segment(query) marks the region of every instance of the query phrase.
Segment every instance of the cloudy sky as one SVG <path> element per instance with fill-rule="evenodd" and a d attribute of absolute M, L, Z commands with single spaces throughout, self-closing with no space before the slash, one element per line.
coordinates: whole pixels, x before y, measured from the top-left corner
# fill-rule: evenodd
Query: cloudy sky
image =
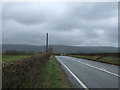
<path fill-rule="evenodd" d="M 3 12 L 2 11 L 3 18 L 2 16 L 3 25 L 2 32 L 3 44 L 18 44 L 39 45 L 45 45 L 45 36 L 48 31 L 49 35 L 49 44 L 54 45 L 61 45 L 82 46 L 118 46 L 118 3 L 105 2 L 99 3 L 101 2 L 90 2 L 88 3 L 84 2 L 58 3 L 53 2 L 43 3 L 24 3 L 26 2 L 20 3 L 8 3 L 8 2 L 2 4 L 2 8 Z"/>

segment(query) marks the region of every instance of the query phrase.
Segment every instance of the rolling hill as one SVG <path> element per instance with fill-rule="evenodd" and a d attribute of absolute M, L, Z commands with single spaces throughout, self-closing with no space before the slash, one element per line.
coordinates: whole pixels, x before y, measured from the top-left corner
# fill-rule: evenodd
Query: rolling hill
<path fill-rule="evenodd" d="M 61 53 L 111 53 L 118 52 L 118 48 L 117 47 L 113 47 L 101 46 L 74 46 L 60 45 L 49 45 L 49 50 L 50 52 Z M 41 46 L 29 45 L 15 45 L 3 44 L 2 47 L 2 52 L 6 52 L 6 50 L 13 50 L 18 51 L 33 52 L 31 51 L 36 52 L 45 52 L 45 46 Z"/>

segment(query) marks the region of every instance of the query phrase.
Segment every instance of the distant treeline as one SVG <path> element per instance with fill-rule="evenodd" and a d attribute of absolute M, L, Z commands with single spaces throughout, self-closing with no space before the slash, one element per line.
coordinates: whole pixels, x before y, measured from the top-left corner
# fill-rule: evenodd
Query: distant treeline
<path fill-rule="evenodd" d="M 30 55 L 34 54 L 34 52 L 30 52 L 20 51 L 11 50 L 7 50 L 7 51 L 1 54 L 6 55 Z"/>
<path fill-rule="evenodd" d="M 5 52 L 1 54 L 4 55 L 31 55 L 39 53 L 37 54 L 43 54 L 45 52 L 36 52 L 30 51 L 32 52 L 19 51 L 12 50 L 8 50 Z M 61 53 L 52 53 L 50 54 L 57 55 L 61 55 Z"/>
<path fill-rule="evenodd" d="M 70 53 L 66 55 L 82 55 L 95 56 L 111 56 L 120 57 L 120 53 Z"/>
<path fill-rule="evenodd" d="M 120 53 L 69 53 L 65 54 L 61 53 L 52 53 L 50 54 L 57 55 L 82 55 L 95 56 L 111 56 L 120 57 Z M 19 51 L 12 50 L 8 50 L 5 52 L 1 54 L 6 55 L 32 55 L 36 53 L 32 51 L 31 52 Z M 37 52 L 40 54 L 42 54 L 42 52 Z"/>

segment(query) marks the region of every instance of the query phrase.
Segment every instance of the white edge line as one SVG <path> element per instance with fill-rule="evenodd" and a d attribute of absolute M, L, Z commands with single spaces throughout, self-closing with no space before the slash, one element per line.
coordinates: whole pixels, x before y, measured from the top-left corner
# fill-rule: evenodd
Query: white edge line
<path fill-rule="evenodd" d="M 70 69 L 57 58 L 58 61 L 69 71 L 78 82 L 85 90 L 89 90 L 87 86 L 74 74 Z"/>
<path fill-rule="evenodd" d="M 75 61 L 88 66 L 99 70 L 113 75 L 116 76 L 120 77 L 120 75 L 114 73 L 109 71 L 105 70 L 102 69 L 91 65 L 86 63 L 81 62 L 76 60 L 71 60 L 74 61 Z"/>

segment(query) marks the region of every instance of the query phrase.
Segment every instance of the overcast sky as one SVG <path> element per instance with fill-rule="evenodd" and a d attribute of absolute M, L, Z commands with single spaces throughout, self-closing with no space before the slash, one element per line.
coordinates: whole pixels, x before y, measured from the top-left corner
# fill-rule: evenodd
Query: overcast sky
<path fill-rule="evenodd" d="M 45 45 L 45 36 L 48 31 L 49 35 L 49 44 L 54 45 L 61 45 L 82 46 L 118 46 L 118 3 L 103 2 L 103 3 L 98 2 L 82 3 L 84 2 L 68 3 L 39 3 L 28 3 L 22 2 L 24 3 L 5 3 L 1 4 L 3 5 L 2 9 L 3 11 L 2 15 L 3 15 L 2 19 L 3 23 L 3 31 L 2 35 L 3 40 L 3 44 L 18 44 L 39 45 Z"/>

